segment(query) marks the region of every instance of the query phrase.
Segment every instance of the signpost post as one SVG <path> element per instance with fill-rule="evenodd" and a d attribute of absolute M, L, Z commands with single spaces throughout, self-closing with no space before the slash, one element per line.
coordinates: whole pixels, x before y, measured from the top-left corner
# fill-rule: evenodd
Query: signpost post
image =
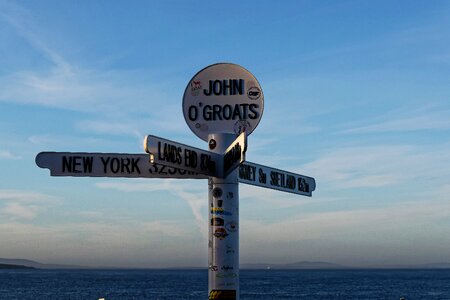
<path fill-rule="evenodd" d="M 239 299 L 239 182 L 248 184 L 311 197 L 316 186 L 314 178 L 244 161 L 247 148 L 247 136 L 251 134 L 259 123 L 264 109 L 264 98 L 262 90 L 257 80 L 249 71 L 235 64 L 222 63 L 212 65 L 203 69 L 192 78 L 186 88 L 183 99 L 183 113 L 187 124 L 197 136 L 208 143 L 209 151 L 196 148 L 149 134 L 144 140 L 144 149 L 148 154 L 66 152 L 40 152 L 35 159 L 38 167 L 50 169 L 51 176 L 95 177 L 162 178 L 197 179 L 208 179 L 208 203 L 209 207 L 208 220 L 208 299 Z"/>

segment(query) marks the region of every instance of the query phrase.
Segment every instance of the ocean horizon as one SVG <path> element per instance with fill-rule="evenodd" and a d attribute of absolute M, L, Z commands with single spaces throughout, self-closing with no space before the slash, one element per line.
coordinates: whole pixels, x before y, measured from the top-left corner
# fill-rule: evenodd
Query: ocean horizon
<path fill-rule="evenodd" d="M 208 299 L 208 273 L 206 269 L 85 269 L 81 270 L 57 269 L 23 269 L 19 270 L 0 270 L 0 299 L 38 300 L 43 299 L 67 299 L 80 300 L 104 298 L 106 300 L 118 299 L 122 300 L 141 299 Z M 402 297 L 406 300 L 417 299 L 450 299 L 450 269 L 360 269 L 306 270 L 256 270 L 242 269 L 240 273 L 240 299 L 359 299 L 398 299 Z"/>

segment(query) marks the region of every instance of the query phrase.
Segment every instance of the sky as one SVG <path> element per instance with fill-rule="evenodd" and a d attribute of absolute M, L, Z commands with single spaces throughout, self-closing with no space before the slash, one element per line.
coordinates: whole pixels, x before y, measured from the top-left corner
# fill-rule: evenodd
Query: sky
<path fill-rule="evenodd" d="M 0 1 L 0 257 L 33 259 L 44 263 L 73 264 L 87 266 L 146 267 L 207 266 L 208 247 L 207 180 L 50 177 L 48 170 L 36 167 L 35 156 L 42 151 L 129 153 L 144 153 L 142 143 L 145 135 L 151 134 L 204 149 L 208 146 L 191 132 L 183 117 L 182 97 L 189 80 L 202 68 L 221 61 L 239 64 L 250 71 L 258 80 L 264 92 L 264 113 L 258 126 L 248 138 L 247 161 L 314 177 L 317 185 L 312 198 L 240 184 L 240 263 L 289 263 L 299 261 L 322 261 L 351 266 L 377 266 L 393 264 L 420 264 L 450 261 L 450 5 L 448 1 L 226 1 L 48 1 Z"/>

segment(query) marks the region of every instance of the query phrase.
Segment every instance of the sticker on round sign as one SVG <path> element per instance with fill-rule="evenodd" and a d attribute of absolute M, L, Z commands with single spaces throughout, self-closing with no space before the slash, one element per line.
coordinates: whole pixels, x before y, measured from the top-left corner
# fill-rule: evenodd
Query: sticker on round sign
<path fill-rule="evenodd" d="M 192 131 L 201 139 L 208 141 L 208 134 L 219 133 L 233 133 L 237 135 L 244 131 L 249 135 L 258 125 L 263 113 L 264 105 L 264 98 L 262 90 L 256 78 L 247 70 L 239 65 L 228 63 L 219 63 L 207 67 L 198 72 L 190 81 L 186 88 L 183 98 L 183 112 L 186 122 Z"/>

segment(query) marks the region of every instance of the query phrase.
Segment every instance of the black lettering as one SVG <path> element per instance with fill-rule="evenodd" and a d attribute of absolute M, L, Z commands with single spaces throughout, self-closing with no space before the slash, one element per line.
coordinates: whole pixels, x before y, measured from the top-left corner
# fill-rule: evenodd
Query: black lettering
<path fill-rule="evenodd" d="M 118 158 L 112 158 L 111 160 L 110 167 L 111 171 L 116 174 L 117 173 L 119 172 L 120 168 L 120 162 Z"/>
<path fill-rule="evenodd" d="M 251 181 L 255 181 L 255 171 L 256 167 L 251 166 L 243 164 L 242 163 L 239 167 L 239 178 Z"/>
<path fill-rule="evenodd" d="M 195 151 L 187 149 L 185 149 L 185 157 L 184 155 L 185 161 L 185 166 L 193 168 L 196 168 L 197 166 L 197 154 Z"/>
<path fill-rule="evenodd" d="M 83 158 L 79 156 L 74 156 L 73 159 L 73 163 L 72 165 L 74 174 L 75 173 L 81 173 L 81 170 L 77 170 L 77 167 L 80 166 L 81 166 L 81 161 L 79 161 Z"/>
<path fill-rule="evenodd" d="M 231 79 L 229 80 L 224 80 L 222 81 L 223 89 L 223 95 L 228 95 L 228 91 L 229 93 L 229 94 L 233 95 L 234 94 L 231 88 L 232 88 L 232 81 Z"/>
<path fill-rule="evenodd" d="M 221 111 L 222 113 L 222 107 L 219 105 L 213 105 L 213 120 L 222 120 Z"/>
<path fill-rule="evenodd" d="M 219 80 L 215 80 L 213 83 L 212 88 L 213 86 L 213 91 L 214 95 L 221 95 L 222 93 L 222 82 Z"/>
<path fill-rule="evenodd" d="M 101 159 L 101 160 L 103 164 L 104 172 L 105 173 L 107 173 L 107 165 L 110 159 L 110 157 L 107 157 L 106 161 L 102 156 Z"/>
<path fill-rule="evenodd" d="M 66 172 L 66 168 L 68 172 L 72 172 L 72 157 L 68 157 L 64 156 L 62 158 L 62 163 L 63 169 L 62 167 L 62 172 Z"/>
<path fill-rule="evenodd" d="M 203 91 L 204 95 L 209 96 L 211 95 L 213 89 L 212 88 L 212 82 L 210 79 L 209 84 L 209 90 L 204 89 Z"/>
<path fill-rule="evenodd" d="M 232 149 L 225 154 L 224 159 L 224 172 L 228 172 L 228 170 L 232 167 L 235 162 L 240 161 L 241 157 L 241 147 L 239 143 L 237 143 Z"/>
<path fill-rule="evenodd" d="M 242 79 L 223 79 L 221 80 L 209 80 L 208 89 L 203 89 L 203 94 L 207 96 L 214 95 L 218 96 L 219 95 L 237 95 L 235 94 L 243 95 L 245 88 L 245 81 Z"/>
<path fill-rule="evenodd" d="M 222 113 L 223 119 L 228 120 L 230 120 L 232 116 L 232 109 L 231 105 L 227 104 L 222 107 Z"/>
<path fill-rule="evenodd" d="M 188 110 L 188 117 L 190 121 L 194 121 L 197 120 L 198 116 L 198 110 L 196 106 L 190 106 Z"/>
<path fill-rule="evenodd" d="M 243 119 L 247 119 L 248 113 L 248 108 L 249 104 L 244 103 L 240 105 L 243 109 L 242 113 Z"/>
<path fill-rule="evenodd" d="M 139 168 L 138 164 L 140 160 L 140 158 L 132 158 L 131 165 L 131 169 L 132 171 L 130 172 L 134 173 L 135 171 L 136 170 L 138 174 L 141 174 L 141 172 Z"/>
<path fill-rule="evenodd" d="M 174 145 L 170 145 L 172 144 L 165 143 L 163 152 L 164 156 L 160 156 L 161 152 L 159 148 L 158 154 L 159 152 L 159 158 L 164 161 L 179 164 L 183 163 L 182 162 L 181 151 L 182 151 L 181 147 L 177 147 Z"/>
<path fill-rule="evenodd" d="M 264 169 L 259 168 L 259 182 L 265 184 L 266 184 L 266 175 L 263 170 Z"/>
<path fill-rule="evenodd" d="M 241 113 L 240 108 L 238 104 L 236 104 L 233 111 L 233 115 L 232 119 L 234 120 L 238 119 L 239 120 L 243 119 L 241 117 Z"/>
<path fill-rule="evenodd" d="M 155 164 L 154 163 L 150 169 L 149 167 L 149 172 L 150 174 L 154 173 L 157 174 L 158 172 L 158 166 Z M 153 168 L 153 172 L 152 170 Z"/>
<path fill-rule="evenodd" d="M 281 173 L 278 173 L 279 180 L 280 184 L 280 186 L 284 188 L 286 187 L 285 184 L 286 183 L 285 180 L 285 174 Z"/>
<path fill-rule="evenodd" d="M 84 171 L 86 173 L 92 173 L 93 161 L 93 157 L 83 157 L 83 161 Z"/>
<path fill-rule="evenodd" d="M 182 151 L 181 147 L 177 147 L 179 148 L 174 147 L 176 152 L 176 162 L 177 164 L 181 164 L 182 162 L 181 151 Z"/>
<path fill-rule="evenodd" d="M 203 109 L 203 119 L 207 121 L 213 120 L 212 119 L 212 114 L 211 109 L 212 109 L 210 105 L 205 105 Z"/>
<path fill-rule="evenodd" d="M 242 95 L 244 91 L 244 85 L 245 81 L 243 79 L 239 79 L 239 81 L 237 80 L 233 80 L 233 94 L 236 94 L 236 92 L 240 95 Z"/>
<path fill-rule="evenodd" d="M 132 173 L 131 172 L 129 167 L 130 163 L 130 160 L 127 158 L 121 158 L 121 173 L 125 173 L 124 172 L 126 168 L 128 174 Z"/>
<path fill-rule="evenodd" d="M 201 154 L 200 157 L 200 166 L 201 170 L 212 172 L 215 172 L 215 162 L 213 161 L 212 160 L 210 155 L 205 154 Z"/>
<path fill-rule="evenodd" d="M 270 175 L 271 178 L 270 185 L 277 186 L 279 186 L 279 179 L 280 181 L 278 174 L 279 176 L 279 173 L 274 171 L 272 171 Z"/>
<path fill-rule="evenodd" d="M 253 103 L 249 105 L 249 109 L 252 114 L 248 114 L 248 118 L 251 119 L 257 119 L 259 115 L 259 112 L 257 110 L 259 107 L 259 105 Z"/>
<path fill-rule="evenodd" d="M 165 154 L 166 150 L 166 144 L 164 144 L 164 149 L 165 150 L 161 151 L 161 143 L 162 142 L 158 141 L 158 159 L 160 160 L 164 160 L 165 158 L 166 157 L 161 155 L 162 153 Z"/>
<path fill-rule="evenodd" d="M 296 186 L 296 182 L 295 177 L 291 175 L 287 175 L 286 180 L 286 187 L 292 190 L 295 190 Z"/>
<path fill-rule="evenodd" d="M 309 187 L 309 185 L 304 178 L 298 178 L 298 190 L 300 191 L 309 193 L 310 192 Z"/>
<path fill-rule="evenodd" d="M 166 175 L 167 173 L 166 171 L 165 173 L 166 166 L 163 165 L 162 164 L 158 174 L 162 175 Z"/>

